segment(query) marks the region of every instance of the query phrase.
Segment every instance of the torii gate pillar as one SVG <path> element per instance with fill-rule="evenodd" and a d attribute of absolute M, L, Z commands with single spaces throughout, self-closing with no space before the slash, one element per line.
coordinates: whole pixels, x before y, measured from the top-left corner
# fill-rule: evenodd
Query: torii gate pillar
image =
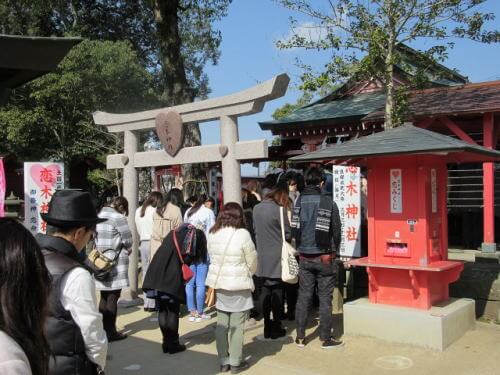
<path fill-rule="evenodd" d="M 138 238 L 135 223 L 135 212 L 137 207 L 138 187 L 138 172 L 132 163 L 127 163 L 123 169 L 123 196 L 127 199 L 129 206 L 128 224 L 133 237 L 133 250 L 130 256 L 130 264 L 138 264 L 138 250 L 136 249 L 138 242 Z M 140 302 L 137 295 L 138 285 L 138 267 L 129 267 L 129 278 L 130 286 L 128 290 L 124 290 L 122 294 L 122 300 L 129 301 L 129 304 L 134 305 Z M 132 131 L 124 131 L 124 148 L 128 154 L 135 154 L 138 149 L 138 138 L 136 133 Z"/>
<path fill-rule="evenodd" d="M 237 202 L 241 205 L 242 204 L 241 195 L 241 170 L 239 161 L 235 158 L 235 147 L 238 140 L 238 130 L 237 119 L 229 116 L 222 116 L 220 129 L 221 135 L 221 144 L 228 147 L 228 153 L 222 160 L 223 182 L 223 186 L 224 202 Z"/>

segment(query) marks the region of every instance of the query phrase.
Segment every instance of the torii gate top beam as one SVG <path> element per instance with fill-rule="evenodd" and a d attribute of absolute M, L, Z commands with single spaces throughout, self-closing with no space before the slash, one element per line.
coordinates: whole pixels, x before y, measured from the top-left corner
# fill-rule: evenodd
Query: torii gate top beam
<path fill-rule="evenodd" d="M 223 116 L 240 116 L 253 114 L 262 111 L 265 102 L 281 97 L 285 94 L 290 79 L 287 74 L 283 73 L 265 82 L 245 90 L 226 96 L 165 108 L 127 114 L 115 114 L 98 111 L 93 114 L 94 122 L 99 125 L 103 125 L 107 127 L 109 132 L 117 132 L 155 129 L 155 117 L 162 111 L 173 110 L 181 115 L 183 123 L 198 122 L 206 122 L 220 119 Z"/>

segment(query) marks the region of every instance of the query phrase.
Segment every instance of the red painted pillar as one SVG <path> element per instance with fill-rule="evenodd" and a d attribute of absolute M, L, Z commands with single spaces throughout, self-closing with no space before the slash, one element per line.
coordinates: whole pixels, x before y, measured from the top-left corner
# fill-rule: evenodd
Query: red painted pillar
<path fill-rule="evenodd" d="M 483 165 L 483 184 L 484 188 L 483 193 L 483 202 L 484 206 L 483 211 L 483 219 L 484 227 L 482 249 L 483 252 L 496 252 L 495 235 L 495 223 L 494 200 L 494 163 L 490 162 L 485 162 Z M 483 146 L 492 149 L 494 148 L 494 118 L 493 113 L 486 113 L 483 117 Z"/>

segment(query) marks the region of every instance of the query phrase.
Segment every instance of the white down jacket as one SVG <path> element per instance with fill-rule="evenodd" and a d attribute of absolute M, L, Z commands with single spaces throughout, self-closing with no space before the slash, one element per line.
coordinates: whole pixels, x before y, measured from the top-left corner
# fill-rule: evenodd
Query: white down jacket
<path fill-rule="evenodd" d="M 210 265 L 206 281 L 206 285 L 216 289 L 221 289 L 234 291 L 251 289 L 253 292 L 254 286 L 252 275 L 256 272 L 257 266 L 257 255 L 254 244 L 249 233 L 246 229 L 237 229 L 230 227 L 225 227 L 214 233 L 209 234 L 207 245 L 210 258 Z"/>

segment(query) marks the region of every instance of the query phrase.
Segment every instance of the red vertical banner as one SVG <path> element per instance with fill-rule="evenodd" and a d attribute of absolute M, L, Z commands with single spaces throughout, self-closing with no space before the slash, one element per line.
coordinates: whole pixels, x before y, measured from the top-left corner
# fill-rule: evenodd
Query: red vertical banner
<path fill-rule="evenodd" d="M 5 215 L 4 205 L 5 203 L 6 183 L 4 169 L 3 160 L 4 159 L 0 157 L 0 217 L 4 217 Z"/>

